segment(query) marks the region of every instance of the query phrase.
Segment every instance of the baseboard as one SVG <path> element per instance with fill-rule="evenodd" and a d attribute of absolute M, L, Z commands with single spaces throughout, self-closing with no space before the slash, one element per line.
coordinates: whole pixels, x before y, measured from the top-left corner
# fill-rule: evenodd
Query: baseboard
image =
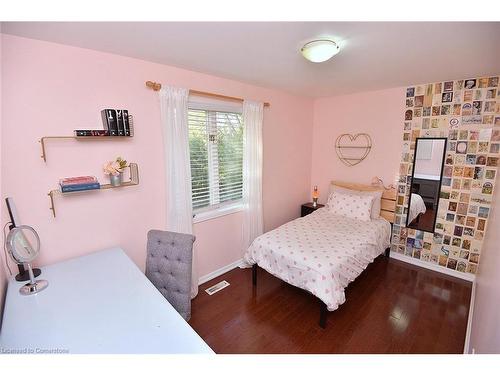
<path fill-rule="evenodd" d="M 233 269 L 238 267 L 243 263 L 243 259 L 240 259 L 230 264 L 220 268 L 210 273 L 199 278 L 199 285 L 200 285 L 217 277 Z"/>
<path fill-rule="evenodd" d="M 464 354 L 469 354 L 471 353 L 470 342 L 470 338 L 472 327 L 472 321 L 473 317 L 475 300 L 476 288 L 476 283 L 474 280 L 472 287 L 470 304 L 468 318 L 467 326 L 466 335 L 464 346 Z"/>
<path fill-rule="evenodd" d="M 390 256 L 395 259 L 400 260 L 412 264 L 435 271 L 442 273 L 462 279 L 469 281 L 474 282 L 475 278 L 474 274 L 459 272 L 455 270 L 449 269 L 445 267 L 439 266 L 433 263 L 427 262 L 407 256 L 401 254 L 396 252 L 391 251 Z"/>

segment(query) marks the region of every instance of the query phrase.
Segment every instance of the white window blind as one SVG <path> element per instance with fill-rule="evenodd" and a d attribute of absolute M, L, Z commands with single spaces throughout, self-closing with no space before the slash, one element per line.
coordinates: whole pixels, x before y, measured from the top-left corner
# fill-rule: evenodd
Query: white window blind
<path fill-rule="evenodd" d="M 241 113 L 193 108 L 189 108 L 188 115 L 192 188 L 192 201 L 194 213 L 206 211 L 242 200 L 242 192 L 243 136 L 243 130 L 242 117 Z"/>

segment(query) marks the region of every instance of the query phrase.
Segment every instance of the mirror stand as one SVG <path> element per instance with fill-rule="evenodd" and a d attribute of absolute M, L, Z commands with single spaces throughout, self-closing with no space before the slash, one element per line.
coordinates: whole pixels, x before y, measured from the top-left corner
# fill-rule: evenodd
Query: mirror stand
<path fill-rule="evenodd" d="M 21 295 L 30 295 L 35 294 L 47 288 L 48 286 L 48 281 L 44 280 L 35 280 L 35 277 L 30 263 L 26 263 L 28 270 L 29 278 L 30 282 L 21 287 L 19 291 Z"/>

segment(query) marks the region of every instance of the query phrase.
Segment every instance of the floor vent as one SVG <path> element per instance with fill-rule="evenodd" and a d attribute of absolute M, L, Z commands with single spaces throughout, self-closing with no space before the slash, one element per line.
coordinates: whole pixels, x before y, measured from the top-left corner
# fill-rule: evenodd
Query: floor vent
<path fill-rule="evenodd" d="M 227 281 L 224 280 L 216 284 L 205 290 L 207 294 L 212 295 L 216 293 L 221 290 L 230 285 Z"/>

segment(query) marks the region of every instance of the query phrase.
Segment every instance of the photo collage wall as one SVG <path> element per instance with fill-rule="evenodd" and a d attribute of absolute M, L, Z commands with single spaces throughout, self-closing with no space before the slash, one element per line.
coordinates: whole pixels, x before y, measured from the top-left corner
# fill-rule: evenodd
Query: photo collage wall
<path fill-rule="evenodd" d="M 457 271 L 475 274 L 480 260 L 482 243 L 488 223 L 500 154 L 500 99 L 499 76 L 482 77 L 420 85 L 407 88 L 404 121 L 403 148 L 398 180 L 396 214 L 390 250 L 418 259 Z M 407 214 L 416 139 L 420 137 L 444 137 L 448 139 L 443 169 L 443 176 L 434 234 L 405 227 Z"/>

